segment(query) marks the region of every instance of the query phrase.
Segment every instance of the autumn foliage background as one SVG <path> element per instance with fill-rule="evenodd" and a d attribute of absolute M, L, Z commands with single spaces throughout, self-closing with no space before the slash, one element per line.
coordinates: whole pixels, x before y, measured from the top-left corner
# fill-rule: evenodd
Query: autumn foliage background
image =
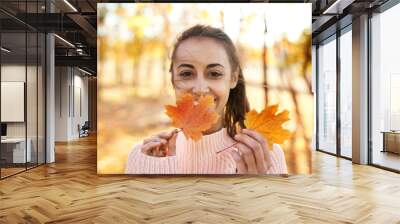
<path fill-rule="evenodd" d="M 284 127 L 295 133 L 282 147 L 285 152 L 289 173 L 311 173 L 311 148 L 314 125 L 313 120 L 314 104 L 311 74 L 311 4 L 272 3 L 232 4 L 227 3 L 189 4 L 175 3 L 171 4 L 141 3 L 100 3 L 98 7 L 98 141 L 97 151 L 98 173 L 107 174 L 123 173 L 128 155 L 133 146 L 145 138 L 161 131 L 172 129 L 171 121 L 165 113 L 164 104 L 175 104 L 175 98 L 168 71 L 170 62 L 169 58 L 175 38 L 184 30 L 196 24 L 205 24 L 221 28 L 230 36 L 238 49 L 246 83 L 247 93 L 251 108 L 260 111 L 268 105 L 279 104 L 281 109 L 289 110 L 291 119 Z"/>

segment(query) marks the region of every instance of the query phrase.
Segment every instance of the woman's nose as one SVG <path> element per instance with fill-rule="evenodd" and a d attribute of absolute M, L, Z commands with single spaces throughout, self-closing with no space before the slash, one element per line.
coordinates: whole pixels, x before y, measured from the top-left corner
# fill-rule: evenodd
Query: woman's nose
<path fill-rule="evenodd" d="M 209 92 L 209 88 L 207 83 L 205 79 L 201 77 L 197 79 L 195 84 L 193 88 L 193 93 L 199 95 L 203 95 L 201 94 L 207 93 Z"/>

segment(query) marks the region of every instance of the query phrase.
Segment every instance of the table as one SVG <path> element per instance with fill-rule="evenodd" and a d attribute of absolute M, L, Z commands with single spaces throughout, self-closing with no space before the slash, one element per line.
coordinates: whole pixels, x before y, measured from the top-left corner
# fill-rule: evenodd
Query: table
<path fill-rule="evenodd" d="M 400 131 L 384 131 L 380 132 L 383 133 L 383 151 L 381 152 L 390 152 L 398 154 L 400 154 Z"/>
<path fill-rule="evenodd" d="M 8 138 L 4 139 L 1 139 L 2 150 L 1 155 L 4 160 L 5 157 L 6 162 L 13 163 L 22 163 L 31 162 L 31 148 L 32 142 L 30 138 L 27 138 L 27 146 L 26 155 L 25 152 L 25 138 Z"/>

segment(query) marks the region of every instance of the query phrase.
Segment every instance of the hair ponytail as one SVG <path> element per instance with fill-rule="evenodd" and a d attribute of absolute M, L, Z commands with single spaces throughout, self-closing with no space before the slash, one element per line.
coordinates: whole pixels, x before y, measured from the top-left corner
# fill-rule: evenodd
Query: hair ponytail
<path fill-rule="evenodd" d="M 245 118 L 245 114 L 249 111 L 249 104 L 247 99 L 244 80 L 241 68 L 239 66 L 238 81 L 235 88 L 231 89 L 229 95 L 228 101 L 226 105 L 224 123 L 227 129 L 228 134 L 232 137 L 237 133 L 237 124 L 241 128 L 245 128 L 244 122 Z"/>

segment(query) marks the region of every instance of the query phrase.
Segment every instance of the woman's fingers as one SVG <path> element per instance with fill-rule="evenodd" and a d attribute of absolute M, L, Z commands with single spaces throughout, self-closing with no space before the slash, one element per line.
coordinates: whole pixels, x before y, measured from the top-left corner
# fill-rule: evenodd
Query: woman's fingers
<path fill-rule="evenodd" d="M 244 156 L 247 157 L 246 162 L 250 162 L 253 164 L 248 164 L 249 170 L 250 172 L 250 167 L 252 168 L 254 167 L 256 173 L 266 173 L 267 170 L 264 158 L 264 154 L 263 149 L 259 142 L 251 137 L 245 134 L 237 134 L 235 137 L 236 140 L 240 142 L 238 145 L 242 145 L 238 148 L 245 153 Z"/>
<path fill-rule="evenodd" d="M 231 155 L 235 161 L 236 162 L 237 172 L 239 174 L 245 174 L 247 173 L 247 169 L 246 164 L 243 158 L 240 154 L 240 153 L 235 150 L 231 148 L 227 150 Z"/>
<path fill-rule="evenodd" d="M 157 135 L 158 137 L 164 139 L 168 140 L 170 138 L 176 133 L 179 131 L 176 129 L 175 129 L 171 131 L 162 132 Z"/>
<path fill-rule="evenodd" d="M 156 146 L 156 151 L 155 155 L 159 157 L 161 157 L 165 156 L 165 152 L 166 151 L 162 150 L 161 149 L 162 146 L 158 146 L 157 148 Z"/>
<path fill-rule="evenodd" d="M 173 135 L 168 141 L 168 156 L 171 156 L 176 155 L 176 144 L 177 134 L 173 134 Z"/>
<path fill-rule="evenodd" d="M 152 137 L 144 139 L 143 142 L 143 144 L 146 144 L 150 142 L 161 142 L 162 144 L 166 144 L 167 142 L 167 140 L 159 137 L 157 136 L 152 136 Z"/>
<path fill-rule="evenodd" d="M 143 140 L 142 147 L 142 152 L 147 155 L 161 157 L 166 156 L 167 151 L 166 148 L 169 148 L 174 150 L 170 153 L 173 155 L 175 151 L 175 143 L 171 143 L 169 139 L 173 139 L 175 133 L 179 132 L 178 131 L 177 129 L 173 129 L 175 130 L 163 132 L 145 139 Z"/>
<path fill-rule="evenodd" d="M 238 149 L 244 161 L 245 161 L 248 173 L 257 173 L 257 165 L 255 160 L 253 151 L 248 147 L 245 145 L 241 143 L 238 143 L 235 147 Z"/>
<path fill-rule="evenodd" d="M 155 142 L 159 141 L 163 143 L 164 144 L 166 144 L 171 137 L 176 133 L 179 131 L 176 129 L 174 129 L 174 130 L 162 132 L 156 135 L 150 137 L 143 140 L 143 144 L 145 144 L 152 141 Z"/>
<path fill-rule="evenodd" d="M 264 155 L 264 159 L 266 162 L 266 170 L 267 168 L 268 170 L 272 163 L 271 153 L 267 140 L 259 133 L 253 130 L 247 129 L 243 129 L 242 132 L 250 136 L 258 141 L 262 147 L 262 150 Z"/>
<path fill-rule="evenodd" d="M 146 144 L 143 144 L 141 149 L 142 153 L 147 154 L 145 155 L 155 156 L 154 148 L 155 149 L 158 145 L 158 147 L 162 145 L 161 144 L 160 142 L 150 142 Z"/>

